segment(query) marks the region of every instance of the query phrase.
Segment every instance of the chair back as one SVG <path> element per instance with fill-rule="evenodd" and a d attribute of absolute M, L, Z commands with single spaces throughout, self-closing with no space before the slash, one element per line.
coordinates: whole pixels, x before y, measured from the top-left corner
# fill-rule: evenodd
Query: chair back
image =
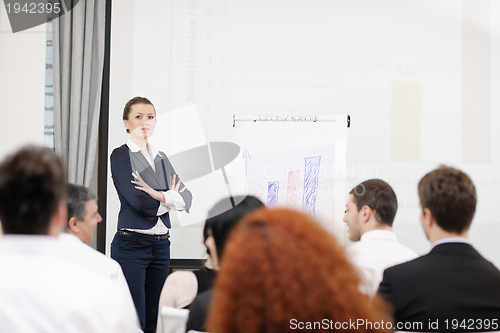
<path fill-rule="evenodd" d="M 189 309 L 179 309 L 166 306 L 162 306 L 161 311 L 162 328 L 163 328 L 161 333 L 186 333 L 186 326 L 189 314 Z"/>

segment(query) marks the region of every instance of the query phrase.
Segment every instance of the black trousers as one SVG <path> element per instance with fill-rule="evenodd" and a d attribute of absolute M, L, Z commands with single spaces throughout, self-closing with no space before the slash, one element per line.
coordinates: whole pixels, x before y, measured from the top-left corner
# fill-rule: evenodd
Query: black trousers
<path fill-rule="evenodd" d="M 128 235 L 121 235 L 118 231 L 115 235 L 111 245 L 111 257 L 120 264 L 128 284 L 141 324 L 142 329 L 148 333 L 154 333 L 156 329 L 158 311 L 159 299 L 161 291 L 168 273 L 170 258 L 170 239 L 157 240 L 142 238 L 134 232 L 132 236 Z"/>

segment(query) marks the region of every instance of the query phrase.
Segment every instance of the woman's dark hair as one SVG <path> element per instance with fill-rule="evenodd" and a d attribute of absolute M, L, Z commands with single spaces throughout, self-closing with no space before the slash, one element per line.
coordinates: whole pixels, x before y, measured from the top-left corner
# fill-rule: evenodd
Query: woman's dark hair
<path fill-rule="evenodd" d="M 206 221 L 203 233 L 205 241 L 208 237 L 208 231 L 210 229 L 216 245 L 218 258 L 221 260 L 224 247 L 230 233 L 240 219 L 247 214 L 256 210 L 264 206 L 260 200 L 251 196 L 235 196 L 233 199 L 236 204 L 237 205 L 233 207 L 231 200 L 227 198 L 220 201 L 210 210 L 208 215 L 209 217 Z"/>
<path fill-rule="evenodd" d="M 154 106 L 150 100 L 144 97 L 136 96 L 128 101 L 125 106 L 124 108 L 123 115 L 123 120 L 128 120 L 129 118 L 130 110 L 132 106 L 138 104 L 142 104 L 151 105 L 155 110 Z M 127 128 L 125 132 L 130 133 L 130 132 Z"/>

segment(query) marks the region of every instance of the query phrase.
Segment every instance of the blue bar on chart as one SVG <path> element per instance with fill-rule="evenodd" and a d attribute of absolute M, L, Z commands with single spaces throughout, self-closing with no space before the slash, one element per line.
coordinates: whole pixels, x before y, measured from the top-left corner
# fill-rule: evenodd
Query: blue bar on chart
<path fill-rule="evenodd" d="M 276 182 L 268 182 L 268 191 L 267 204 L 268 208 L 275 208 L 277 207 L 278 199 L 279 186 L 279 182 L 275 181 Z"/>
<path fill-rule="evenodd" d="M 305 158 L 305 168 L 304 185 L 303 208 L 303 213 L 313 216 L 315 215 L 315 208 L 317 196 L 319 180 L 319 175 L 321 156 Z"/>

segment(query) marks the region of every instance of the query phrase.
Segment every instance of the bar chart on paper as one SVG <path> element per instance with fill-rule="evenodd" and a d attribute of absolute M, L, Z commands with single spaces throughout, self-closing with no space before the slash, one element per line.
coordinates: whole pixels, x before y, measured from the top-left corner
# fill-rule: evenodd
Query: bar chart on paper
<path fill-rule="evenodd" d="M 235 143 L 241 147 L 241 154 L 233 163 L 233 176 L 231 187 L 235 193 L 255 196 L 260 199 L 270 208 L 286 208 L 296 210 L 321 221 L 328 230 L 333 231 L 336 223 L 342 225 L 341 217 L 345 196 L 345 159 L 345 152 L 347 125 L 345 116 L 321 119 L 314 121 L 297 120 L 307 118 L 294 118 L 295 120 L 277 121 L 268 120 L 256 121 L 249 121 L 242 117 L 235 117 Z"/>

